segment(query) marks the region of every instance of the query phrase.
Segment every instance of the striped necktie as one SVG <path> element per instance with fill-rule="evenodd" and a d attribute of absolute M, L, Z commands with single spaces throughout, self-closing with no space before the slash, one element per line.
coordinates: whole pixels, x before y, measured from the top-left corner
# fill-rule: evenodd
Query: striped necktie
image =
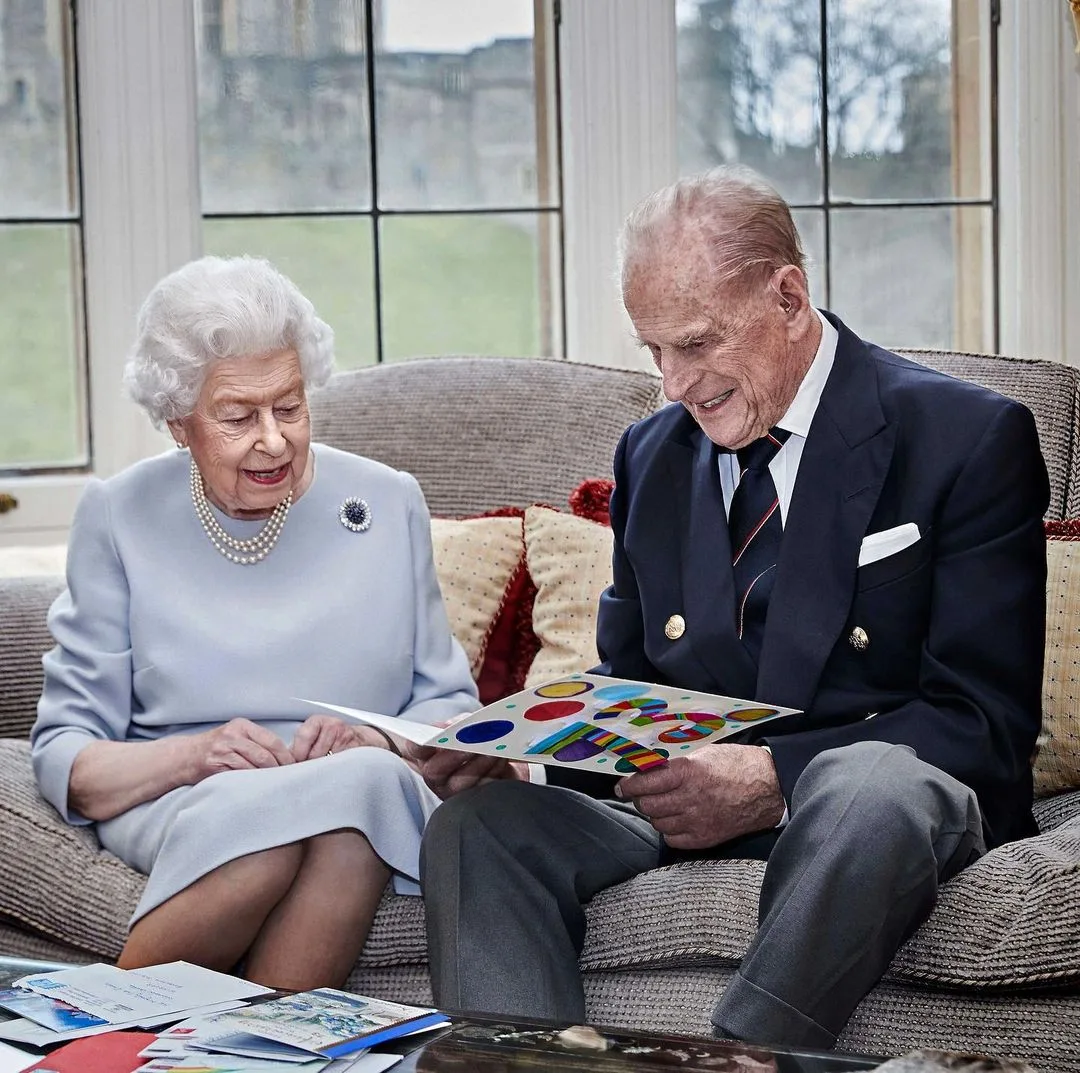
<path fill-rule="evenodd" d="M 789 437 L 789 431 L 774 428 L 763 437 L 737 450 L 741 476 L 732 498 L 728 519 L 736 600 L 736 627 L 739 636 L 756 662 L 760 653 L 769 598 L 773 585 L 783 529 L 777 492 L 768 465 Z"/>

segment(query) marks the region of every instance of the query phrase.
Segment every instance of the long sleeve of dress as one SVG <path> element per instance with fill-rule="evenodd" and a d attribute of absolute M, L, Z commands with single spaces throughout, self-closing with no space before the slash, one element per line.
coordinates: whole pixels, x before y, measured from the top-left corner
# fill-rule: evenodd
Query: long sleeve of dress
<path fill-rule="evenodd" d="M 55 601 L 49 613 L 49 626 L 57 645 L 44 656 L 44 689 L 38 705 L 38 717 L 31 734 L 33 768 L 43 795 L 70 824 L 84 824 L 90 821 L 68 809 L 68 790 L 71 768 L 79 751 L 94 740 L 124 740 L 131 717 L 132 652 L 128 626 L 128 582 L 113 543 L 107 492 L 103 482 L 91 481 L 81 499 L 71 529 L 68 554 L 67 589 Z"/>

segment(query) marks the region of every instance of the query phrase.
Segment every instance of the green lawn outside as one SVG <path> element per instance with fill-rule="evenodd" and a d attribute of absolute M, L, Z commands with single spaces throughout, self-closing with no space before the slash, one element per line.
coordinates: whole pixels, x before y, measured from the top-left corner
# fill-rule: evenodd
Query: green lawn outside
<path fill-rule="evenodd" d="M 470 353 L 527 356 L 540 352 L 536 238 L 523 228 L 496 216 L 386 217 L 381 235 L 384 359 L 433 354 Z M 375 362 L 374 283 L 371 224 L 366 218 L 327 218 L 207 220 L 204 230 L 205 252 L 223 254 L 251 253 L 266 257 L 287 273 L 313 302 L 320 315 L 334 328 L 339 368 L 354 368 Z"/>
<path fill-rule="evenodd" d="M 0 467 L 39 464 L 43 462 L 77 464 L 84 460 L 80 427 L 82 419 L 78 387 L 77 304 L 73 291 L 80 273 L 71 271 L 76 256 L 76 228 L 63 225 L 27 225 L 0 228 L 0 371 L 0 391 L 3 397 L 3 417 L 0 421 Z"/>
<path fill-rule="evenodd" d="M 541 352 L 537 236 L 509 218 L 494 216 L 387 217 L 382 231 L 384 356 L 387 361 L 414 355 L 468 353 L 530 356 Z M 0 423 L 0 467 L 80 460 L 74 287 L 72 228 L 48 226 L 0 227 L 0 385 L 7 403 L 5 418 Z M 375 361 L 374 283 L 371 223 L 365 218 L 325 217 L 319 218 L 207 220 L 204 227 L 204 250 L 219 255 L 245 253 L 268 257 L 293 279 L 335 331 L 338 368 L 355 368 Z"/>

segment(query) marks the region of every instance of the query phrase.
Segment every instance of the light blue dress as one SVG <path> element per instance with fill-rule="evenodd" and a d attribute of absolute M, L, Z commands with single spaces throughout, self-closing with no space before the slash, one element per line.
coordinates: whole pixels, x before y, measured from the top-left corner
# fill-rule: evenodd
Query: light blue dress
<path fill-rule="evenodd" d="M 478 707 L 466 656 L 450 632 L 433 564 L 428 510 L 414 477 L 316 443 L 314 481 L 291 509 L 277 545 L 262 563 L 246 567 L 226 560 L 209 542 L 190 503 L 188 451 L 176 451 L 139 463 L 108 481 L 91 481 L 79 504 L 70 537 L 66 589 L 48 615 L 56 646 L 44 657 L 45 683 L 31 737 L 34 769 L 44 797 L 73 825 L 90 822 L 67 807 L 70 766 L 81 749 L 93 740 L 138 741 L 204 731 L 242 715 L 275 732 L 287 743 L 313 709 L 296 698 L 320 700 L 433 723 Z M 150 878 L 132 922 L 216 867 L 244 855 L 344 827 L 360 830 L 394 871 L 398 890 L 416 890 L 420 832 L 438 800 L 405 763 L 385 749 L 359 748 L 293 765 L 220 773 L 96 824 L 101 844 Z M 352 532 L 337 516 L 349 496 L 365 499 L 373 519 L 367 532 Z M 216 512 L 221 525 L 236 538 L 251 537 L 264 523 L 238 521 Z"/>

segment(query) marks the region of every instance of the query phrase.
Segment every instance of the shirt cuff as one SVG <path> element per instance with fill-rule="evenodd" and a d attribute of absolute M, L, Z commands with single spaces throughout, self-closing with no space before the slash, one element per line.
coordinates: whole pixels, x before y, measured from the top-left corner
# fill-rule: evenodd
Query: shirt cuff
<path fill-rule="evenodd" d="M 790 816 L 789 809 L 785 800 L 785 806 L 783 814 L 780 820 L 773 829 L 776 830 L 783 828 L 789 822 Z M 772 755 L 771 748 L 767 745 L 760 746 L 767 751 L 771 757 Z"/>
<path fill-rule="evenodd" d="M 546 785 L 546 770 L 544 764 L 528 763 L 529 782 L 541 785 Z"/>

